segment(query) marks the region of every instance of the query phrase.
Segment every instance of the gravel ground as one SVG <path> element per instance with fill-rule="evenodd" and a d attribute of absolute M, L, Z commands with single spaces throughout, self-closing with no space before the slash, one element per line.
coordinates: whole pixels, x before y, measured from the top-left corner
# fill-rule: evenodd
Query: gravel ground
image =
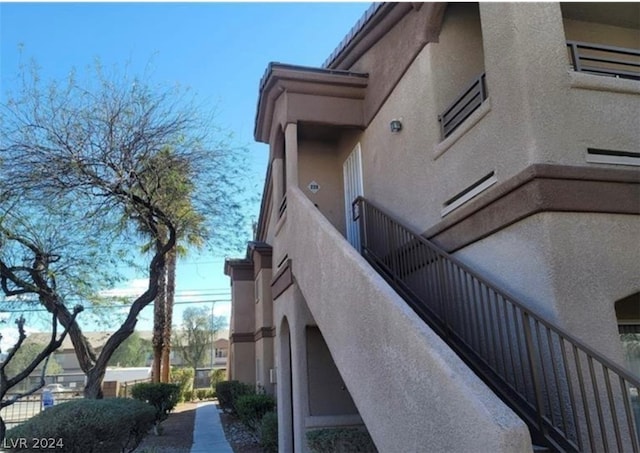
<path fill-rule="evenodd" d="M 250 432 L 246 428 L 237 418 L 225 413 L 220 413 L 221 423 L 226 437 L 235 453 L 262 453 L 263 450 L 255 436 Z"/>

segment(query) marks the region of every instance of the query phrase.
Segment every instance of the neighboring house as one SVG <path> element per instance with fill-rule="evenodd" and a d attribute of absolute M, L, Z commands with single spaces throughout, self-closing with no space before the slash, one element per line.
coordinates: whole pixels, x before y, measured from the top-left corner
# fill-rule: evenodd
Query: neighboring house
<path fill-rule="evenodd" d="M 66 377 L 71 377 L 82 376 L 82 382 L 85 376 L 79 365 L 70 337 L 67 336 L 60 347 L 54 354 L 55 359 L 61 366 L 63 371 L 58 378 L 58 382 L 64 382 Z M 208 344 L 205 354 L 205 359 L 202 366 L 217 369 L 226 368 L 229 345 L 228 334 L 228 330 L 224 329 L 216 334 L 212 348 Z M 102 348 L 112 333 L 110 332 L 85 332 L 84 334 L 98 355 L 101 352 Z M 29 335 L 25 341 L 44 344 L 51 338 L 49 333 L 36 332 Z M 184 365 L 174 343 L 171 353 L 171 362 L 172 366 L 184 366 Z M 136 331 L 143 340 L 151 341 L 153 336 L 153 331 Z M 150 353 L 145 363 L 145 367 L 152 366 L 153 357 Z M 181 332 L 176 330 L 173 335 L 179 334 Z"/>
<path fill-rule="evenodd" d="M 633 412 L 640 418 L 637 393 L 639 353 L 630 348 L 640 333 L 640 5 L 636 3 L 385 3 L 373 5 L 321 68 L 271 63 L 260 84 L 254 138 L 270 146 L 269 164 L 255 241 L 249 244 L 246 257 L 225 262 L 233 286 L 228 377 L 263 386 L 278 397 L 279 451 L 307 451 L 306 432 L 326 426 L 366 426 L 380 452 L 439 451 L 531 451 L 534 444 L 562 451 L 639 451 Z"/>
<path fill-rule="evenodd" d="M 207 344 L 203 355 L 203 359 L 199 366 L 209 370 L 214 369 L 226 369 L 227 365 L 227 359 L 229 347 L 228 331 L 226 329 L 217 333 L 213 342 L 213 349 L 210 344 Z M 172 345 L 171 353 L 170 357 L 172 366 L 187 366 L 184 362 L 179 350 L 175 342 Z M 180 331 L 174 331 L 172 335 L 179 335 Z"/>
<path fill-rule="evenodd" d="M 67 334 L 59 349 L 54 352 L 53 356 L 62 368 L 62 372 L 54 377 L 48 377 L 46 382 L 53 381 L 63 384 L 68 387 L 80 387 L 84 386 L 85 380 L 85 374 L 80 367 L 71 339 Z M 98 355 L 113 332 L 99 331 L 97 332 L 84 332 L 84 335 L 92 346 Z M 35 332 L 30 334 L 25 341 L 25 343 L 47 344 L 50 339 L 50 333 L 42 332 Z M 150 341 L 152 337 L 152 331 L 137 331 L 141 338 Z M 30 382 L 35 382 L 39 377 L 39 373 L 35 372 L 30 375 Z M 151 366 L 152 357 L 149 356 L 145 365 Z"/>

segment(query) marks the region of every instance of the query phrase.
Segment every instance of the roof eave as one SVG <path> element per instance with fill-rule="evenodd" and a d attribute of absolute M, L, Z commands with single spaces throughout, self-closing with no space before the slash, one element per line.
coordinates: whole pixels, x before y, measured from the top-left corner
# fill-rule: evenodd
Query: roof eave
<path fill-rule="evenodd" d="M 301 93 L 318 94 L 317 90 L 321 85 L 338 94 L 342 91 L 346 92 L 355 89 L 362 89 L 362 98 L 368 82 L 368 75 L 354 72 L 321 68 L 298 66 L 272 62 L 268 66 L 260 84 L 260 88 L 254 133 L 255 141 L 269 143 L 272 124 L 276 101 L 281 94 L 295 84 L 295 91 Z"/>

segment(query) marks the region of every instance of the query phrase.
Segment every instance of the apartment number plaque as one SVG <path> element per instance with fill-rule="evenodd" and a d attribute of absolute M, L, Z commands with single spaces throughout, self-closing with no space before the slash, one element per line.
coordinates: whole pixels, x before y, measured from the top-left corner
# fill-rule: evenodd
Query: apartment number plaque
<path fill-rule="evenodd" d="M 315 194 L 316 193 L 320 190 L 320 185 L 315 181 L 313 181 L 309 183 L 307 187 L 308 187 L 309 191 L 310 191 Z"/>

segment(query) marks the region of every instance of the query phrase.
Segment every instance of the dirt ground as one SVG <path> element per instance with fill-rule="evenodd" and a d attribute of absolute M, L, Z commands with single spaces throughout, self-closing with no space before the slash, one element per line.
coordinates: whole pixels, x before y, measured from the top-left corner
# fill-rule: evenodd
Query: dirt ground
<path fill-rule="evenodd" d="M 193 442 L 193 430 L 197 403 L 181 403 L 172 411 L 167 420 L 162 423 L 163 431 L 162 436 L 155 436 L 151 431 L 135 451 L 135 453 L 189 453 Z M 231 416 L 223 413 L 220 417 L 222 426 L 226 437 L 235 453 L 262 453 L 262 449 L 257 440 L 238 420 Z"/>
<path fill-rule="evenodd" d="M 163 431 L 161 436 L 156 436 L 151 431 L 135 451 L 137 453 L 189 453 L 193 442 L 193 428 L 195 420 L 195 411 L 198 403 L 180 403 L 171 413 L 168 418 L 162 424 Z"/>

